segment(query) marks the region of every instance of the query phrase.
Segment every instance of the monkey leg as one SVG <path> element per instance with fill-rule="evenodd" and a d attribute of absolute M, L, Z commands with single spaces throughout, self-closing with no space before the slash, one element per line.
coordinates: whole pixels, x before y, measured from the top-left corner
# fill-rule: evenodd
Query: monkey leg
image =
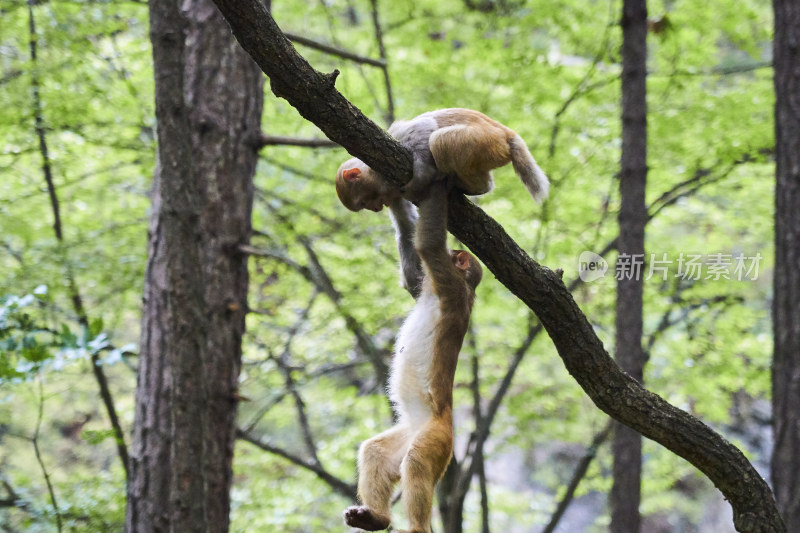
<path fill-rule="evenodd" d="M 487 193 L 493 188 L 491 170 L 509 163 L 511 154 L 506 131 L 496 127 L 458 124 L 435 130 L 430 138 L 430 148 L 437 167 L 444 174 L 456 174 L 459 179 L 459 187 L 467 194 L 474 195 Z"/>
<path fill-rule="evenodd" d="M 400 464 L 406 452 L 410 438 L 410 432 L 406 426 L 398 425 L 364 442 L 359 449 L 358 460 L 359 477 L 358 482 L 358 496 L 363 505 L 350 507 L 345 510 L 344 515 L 345 522 L 350 526 L 369 531 L 385 530 L 390 524 L 390 501 L 394 485 L 400 478 Z"/>
<path fill-rule="evenodd" d="M 434 417 L 425 424 L 414 437 L 400 466 L 403 492 L 402 496 L 410 524 L 409 533 L 430 533 L 430 523 L 434 489 L 437 482 L 442 475 L 452 456 L 453 434 L 451 417 Z"/>

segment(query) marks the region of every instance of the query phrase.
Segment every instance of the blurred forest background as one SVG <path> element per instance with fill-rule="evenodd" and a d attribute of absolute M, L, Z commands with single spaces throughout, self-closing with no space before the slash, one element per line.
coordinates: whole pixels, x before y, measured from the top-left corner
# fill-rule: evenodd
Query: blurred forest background
<path fill-rule="evenodd" d="M 0 1 L 0 515 L 4 531 L 120 531 L 125 524 L 126 480 L 115 424 L 130 446 L 156 143 L 153 67 L 147 4 L 141 0 Z M 669 0 L 648 2 L 648 167 L 646 251 L 668 267 L 645 280 L 642 344 L 647 355 L 644 384 L 669 402 L 697 416 L 740 448 L 767 479 L 771 454 L 772 273 L 774 264 L 774 95 L 772 62 L 772 5 L 762 0 L 703 2 Z M 509 166 L 495 172 L 496 191 L 476 200 L 539 264 L 564 271 L 566 284 L 579 277 L 578 258 L 585 251 L 602 253 L 610 266 L 604 277 L 575 286 L 573 295 L 609 350 L 614 344 L 616 253 L 608 250 L 618 233 L 620 137 L 620 0 L 431 0 L 380 2 L 363 0 L 273 1 L 271 14 L 305 57 L 321 72 L 341 71 L 335 87 L 379 125 L 445 106 L 480 110 L 519 132 L 552 182 L 550 198 L 542 207 L 531 201 Z M 353 501 L 357 444 L 390 425 L 392 413 L 376 374 L 375 355 L 388 361 L 395 333 L 414 302 L 399 285 L 393 230 L 385 214 L 348 213 L 332 189 L 335 170 L 349 156 L 283 100 L 274 97 L 266 83 L 253 204 L 246 328 L 244 335 L 230 517 L 231 531 L 343 531 L 339 513 Z M 463 531 L 528 532 L 544 529 L 577 472 L 577 491 L 555 531 L 606 531 L 612 462 L 606 417 L 570 376 L 529 309 L 488 274 L 480 287 L 455 384 L 456 460 L 478 465 L 461 495 Z M 656 532 L 733 531 L 730 508 L 710 481 L 684 460 L 647 439 L 643 442 L 642 530 Z M 699 279 L 681 275 L 679 257 L 702 255 Z M 758 257 L 757 270 L 737 277 L 732 266 L 737 256 Z M 730 261 L 727 275 L 714 275 L 714 258 Z M 112 401 L 119 421 L 108 419 Z"/>

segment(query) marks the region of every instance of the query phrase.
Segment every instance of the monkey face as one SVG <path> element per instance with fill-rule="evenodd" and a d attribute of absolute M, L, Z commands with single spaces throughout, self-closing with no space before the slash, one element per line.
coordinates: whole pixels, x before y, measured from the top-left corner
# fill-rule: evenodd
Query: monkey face
<path fill-rule="evenodd" d="M 357 199 L 355 203 L 356 211 L 363 209 L 367 209 L 374 212 L 380 212 L 383 208 L 385 204 L 382 198 L 368 190 L 363 192 L 363 194 L 357 195 Z"/>
<path fill-rule="evenodd" d="M 451 258 L 456 268 L 468 284 L 474 290 L 478 285 L 482 278 L 482 268 L 480 264 L 474 256 L 468 252 L 463 250 L 451 250 Z"/>
<path fill-rule="evenodd" d="M 359 211 L 363 209 L 379 212 L 399 197 L 399 192 L 385 182 L 368 166 L 357 158 L 353 158 L 342 164 L 337 172 L 336 183 L 337 195 L 344 206 L 351 211 Z"/>

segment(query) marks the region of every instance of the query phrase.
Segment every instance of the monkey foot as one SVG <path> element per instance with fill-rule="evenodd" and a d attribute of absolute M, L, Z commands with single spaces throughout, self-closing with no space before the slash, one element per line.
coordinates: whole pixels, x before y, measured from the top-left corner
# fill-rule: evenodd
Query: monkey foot
<path fill-rule="evenodd" d="M 377 531 L 386 529 L 391 522 L 388 518 L 377 516 L 371 512 L 369 508 L 365 506 L 353 506 L 346 509 L 343 514 L 345 522 L 350 526 L 368 531 Z"/>

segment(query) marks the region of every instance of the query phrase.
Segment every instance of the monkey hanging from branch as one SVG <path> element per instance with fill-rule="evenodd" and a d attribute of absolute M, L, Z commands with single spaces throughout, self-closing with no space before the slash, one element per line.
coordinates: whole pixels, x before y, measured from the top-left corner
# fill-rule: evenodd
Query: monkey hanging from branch
<path fill-rule="evenodd" d="M 389 396 L 396 408 L 398 420 L 392 428 L 362 443 L 358 456 L 358 494 L 362 504 L 344 510 L 344 519 L 349 526 L 371 531 L 386 529 L 391 522 L 390 502 L 395 484 L 400 481 L 402 489 L 402 498 L 410 524 L 409 533 L 429 533 L 434 487 L 451 459 L 453 447 L 452 390 L 458 357 L 468 326 L 477 286 L 482 278 L 482 269 L 475 257 L 463 250 L 448 250 L 446 245 L 447 225 L 447 188 L 444 181 L 435 181 L 419 200 L 419 213 L 414 240 L 414 249 L 409 249 L 409 228 L 414 228 L 415 210 L 406 200 L 395 200 L 391 206 L 401 256 L 402 274 L 406 288 L 417 297 L 417 302 L 401 328 L 396 341 L 389 386 Z M 421 276 L 415 267 L 421 265 Z"/>
<path fill-rule="evenodd" d="M 391 523 L 390 502 L 395 484 L 400 481 L 403 501 L 410 524 L 409 533 L 429 533 L 434 488 L 452 457 L 453 441 L 452 392 L 458 357 L 468 326 L 477 286 L 482 278 L 482 267 L 468 251 L 449 251 L 446 245 L 447 227 L 447 193 L 452 186 L 470 195 L 488 193 L 493 187 L 491 170 L 510 162 L 534 199 L 540 201 L 548 196 L 549 182 L 518 135 L 507 127 L 476 111 L 455 108 L 428 112 L 409 121 L 395 122 L 388 131 L 414 154 L 414 174 L 411 181 L 401 189 L 395 188 L 360 160 L 353 158 L 342 164 L 337 173 L 336 186 L 338 197 L 349 210 L 358 211 L 365 208 L 377 212 L 389 206 L 400 258 L 402 284 L 418 302 L 398 333 L 389 384 L 389 395 L 399 417 L 394 427 L 362 443 L 358 456 L 358 494 L 362 504 L 345 509 L 344 518 L 348 525 L 369 531 L 385 530 Z M 411 201 L 419 205 L 419 213 Z"/>
<path fill-rule="evenodd" d="M 387 132 L 412 152 L 414 162 L 413 179 L 399 191 L 358 158 L 353 158 L 341 164 L 336 177 L 336 191 L 343 205 L 352 211 L 359 211 L 365 208 L 376 212 L 391 204 L 400 196 L 417 203 L 432 182 L 445 176 L 452 180 L 452 186 L 469 195 L 481 195 L 493 189 L 492 170 L 511 162 L 515 171 L 535 201 L 542 201 L 547 197 L 549 188 L 548 179 L 535 161 L 521 137 L 509 128 L 477 111 L 460 108 L 449 108 L 424 113 L 408 121 L 396 121 Z"/>

